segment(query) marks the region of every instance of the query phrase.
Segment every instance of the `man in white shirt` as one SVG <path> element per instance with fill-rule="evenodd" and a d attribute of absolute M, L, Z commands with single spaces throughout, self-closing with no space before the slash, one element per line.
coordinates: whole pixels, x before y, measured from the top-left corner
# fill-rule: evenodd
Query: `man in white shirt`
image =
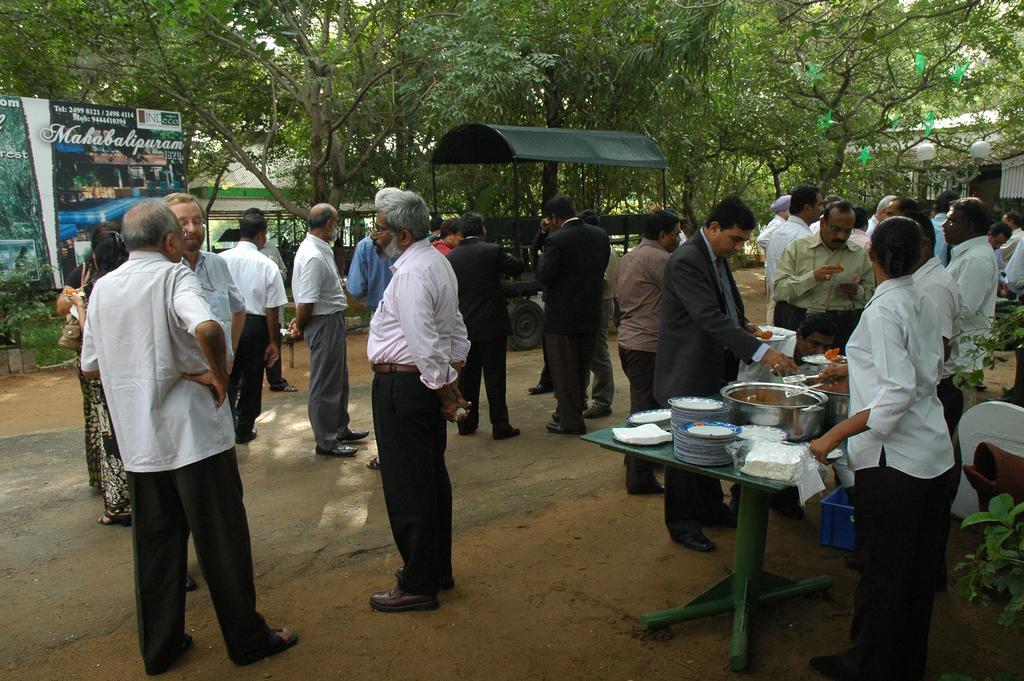
<path fill-rule="evenodd" d="M 1024 293 L 1024 249 L 1016 249 L 1010 259 L 1006 262 L 1005 273 L 1006 283 L 1009 291 L 1018 296 Z"/>
<path fill-rule="evenodd" d="M 881 199 L 877 205 L 875 214 L 869 218 L 866 233 L 870 236 L 880 222 L 894 214 L 888 211 L 889 204 L 898 197 L 895 195 L 887 195 Z"/>
<path fill-rule="evenodd" d="M 961 304 L 959 288 L 951 275 L 934 254 L 934 234 L 931 221 L 922 211 L 912 211 L 903 214 L 918 223 L 923 237 L 921 259 L 913 275 L 914 284 L 936 307 L 942 339 L 944 363 L 940 376 L 937 392 L 944 411 L 944 415 L 950 435 L 954 434 L 963 409 L 963 394 L 954 384 L 952 378 L 956 367 L 961 321 Z"/>
<path fill-rule="evenodd" d="M 979 199 L 971 197 L 957 200 L 953 203 L 943 228 L 947 242 L 952 246 L 951 257 L 948 271 L 958 286 L 961 300 L 962 336 L 959 346 L 957 365 L 962 371 L 972 372 L 982 368 L 982 351 L 977 345 L 977 338 L 987 333 L 990 328 L 995 309 L 998 274 L 987 235 L 990 219 L 988 210 Z M 968 411 L 976 402 L 975 390 L 969 389 L 964 392 L 964 409 Z"/>
<path fill-rule="evenodd" d="M 1002 246 L 1002 254 L 1004 262 L 1008 263 L 1015 252 L 1019 243 L 1024 239 L 1024 219 L 1018 211 L 1007 211 L 1002 217 L 1002 221 L 1011 229 L 1011 235 L 1007 242 Z"/>
<path fill-rule="evenodd" d="M 766 280 L 769 292 L 770 306 L 774 309 L 774 291 L 775 271 L 784 251 L 790 243 L 798 238 L 811 235 L 809 223 L 819 219 L 824 205 L 820 191 L 812 185 L 800 185 L 790 192 L 790 214 L 786 223 L 775 231 L 769 242 L 766 254 Z M 773 310 L 771 319 L 775 319 Z"/>
<path fill-rule="evenodd" d="M 184 246 L 183 262 L 195 273 L 200 283 L 203 295 L 216 318 L 223 326 L 228 343 L 226 348 L 229 368 L 232 363 L 235 350 L 238 345 L 245 316 L 245 306 L 241 294 L 221 256 L 201 249 L 206 238 L 205 213 L 195 197 L 187 193 L 172 193 L 162 199 L 175 216 L 182 231 Z"/>
<path fill-rule="evenodd" d="M 309 350 L 310 372 L 308 412 L 316 443 L 315 453 L 322 456 L 354 457 L 357 449 L 344 443 L 367 438 L 369 431 L 351 431 L 348 407 L 349 390 L 344 313 L 347 304 L 331 245 L 338 237 L 338 212 L 328 204 L 317 204 L 311 208 L 307 216 L 308 234 L 297 250 L 293 266 L 292 291 L 296 306 L 296 315 L 288 327 L 293 336 L 305 336 Z"/>
<path fill-rule="evenodd" d="M 235 444 L 246 444 L 256 437 L 255 421 L 261 412 L 262 402 L 262 385 L 264 369 L 273 365 L 279 360 L 280 314 L 287 299 L 282 279 L 276 265 L 258 249 L 267 241 L 267 222 L 262 212 L 248 211 L 239 222 L 240 240 L 235 247 L 223 253 L 223 257 L 245 301 L 245 321 L 229 383 L 229 399 L 236 417 Z"/>
<path fill-rule="evenodd" d="M 466 418 L 469 406 L 458 391 L 458 377 L 469 351 L 468 333 L 458 306 L 458 281 L 449 261 L 429 244 L 429 213 L 425 201 L 412 191 L 378 193 L 375 239 L 386 258 L 397 258 L 391 269 L 394 274 L 371 320 L 366 354 L 373 367 L 373 413 L 384 494 L 394 539 L 404 561 L 393 589 L 372 594 L 369 605 L 380 612 L 438 609 L 437 592 L 454 588 L 451 559 L 452 525 L 452 490 L 444 458 L 446 443 L 446 421 L 460 422 Z"/>
<path fill-rule="evenodd" d="M 772 219 L 761 229 L 756 239 L 757 244 L 761 249 L 766 255 L 769 242 L 771 237 L 778 228 L 785 224 L 789 217 L 791 195 L 786 194 L 773 201 L 770 208 L 774 214 Z"/>
<path fill-rule="evenodd" d="M 297 388 L 291 385 L 282 375 L 282 363 L 280 353 L 277 361 L 266 368 L 265 373 L 270 390 L 274 392 L 298 392 Z M 287 266 L 277 245 L 268 237 L 260 252 L 271 260 L 279 270 L 283 284 L 287 283 L 288 271 Z M 265 215 L 260 209 L 253 207 L 245 212 L 256 212 L 261 215 Z M 281 319 L 282 328 L 284 328 L 283 319 Z"/>
<path fill-rule="evenodd" d="M 130 260 L 98 281 L 91 297 L 83 342 L 81 369 L 88 378 L 102 378 L 133 502 L 133 535 L 137 617 L 145 672 L 152 675 L 164 672 L 193 641 L 184 631 L 187 540 L 190 532 L 213 601 L 230 658 L 238 665 L 250 664 L 293 646 L 298 636 L 288 629 L 270 629 L 256 610 L 250 540 L 232 435 L 231 413 L 224 404 L 227 380 L 225 334 L 203 297 L 197 277 L 180 263 L 184 250 L 182 232 L 173 213 L 159 200 L 147 200 L 136 205 L 124 216 L 123 235 Z"/>
<path fill-rule="evenodd" d="M 791 195 L 786 194 L 773 201 L 770 207 L 775 216 L 761 229 L 756 239 L 756 243 L 766 257 L 770 239 L 779 228 L 786 224 L 789 217 Z M 769 285 L 768 286 L 767 269 L 765 283 L 767 303 L 766 320 L 769 325 L 773 319 L 775 302 L 772 298 L 772 292 Z M 764 263 L 767 265 L 767 258 Z"/>

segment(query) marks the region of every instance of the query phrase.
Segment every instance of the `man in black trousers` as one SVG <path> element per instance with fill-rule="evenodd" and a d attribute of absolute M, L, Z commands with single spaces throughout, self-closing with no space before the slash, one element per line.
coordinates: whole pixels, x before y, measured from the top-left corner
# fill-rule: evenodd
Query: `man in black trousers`
<path fill-rule="evenodd" d="M 280 329 L 280 313 L 287 301 L 284 285 L 277 266 L 259 250 L 267 241 L 267 222 L 261 210 L 249 210 L 239 222 L 239 244 L 221 254 L 245 302 L 246 316 L 229 381 L 229 397 L 237 418 L 235 444 L 246 444 L 256 437 L 255 421 L 261 412 L 262 402 L 262 382 L 265 368 L 273 366 L 279 359 Z"/>
<path fill-rule="evenodd" d="M 452 567 L 452 488 L 444 458 L 446 446 L 446 421 L 460 422 L 466 418 L 469 406 L 458 391 L 458 377 L 469 350 L 466 328 L 458 307 L 458 283 L 449 261 L 429 243 L 429 212 L 423 199 L 411 191 L 378 192 L 375 239 L 385 258 L 395 258 L 393 276 L 370 323 L 366 354 L 374 370 L 372 393 L 373 415 L 384 495 L 393 536 L 404 563 L 396 572 L 397 586 L 371 595 L 370 607 L 383 612 L 436 609 L 440 606 L 437 593 L 454 587 Z"/>
<path fill-rule="evenodd" d="M 668 400 L 677 396 L 717 397 L 722 387 L 737 376 L 739 360 L 761 362 L 772 371 L 794 373 L 798 370 L 793 360 L 755 338 L 751 332 L 757 329 L 745 320 L 743 302 L 726 260 L 743 248 L 756 224 L 753 214 L 738 197 L 728 197 L 715 206 L 704 227 L 693 235 L 668 258 L 663 285 L 661 322 L 656 351 L 654 393 L 661 404 L 668 406 Z M 703 532 L 704 523 L 735 527 L 735 516 L 723 502 L 724 495 L 719 480 L 668 466 L 665 477 L 665 522 L 672 540 L 692 550 L 705 552 L 714 550 L 715 545 Z"/>
<path fill-rule="evenodd" d="M 595 338 L 601 319 L 601 306 L 605 271 L 610 253 L 609 237 L 601 228 L 589 225 L 578 219 L 570 198 L 557 194 L 545 204 L 542 228 L 549 228 L 537 269 L 538 278 L 545 287 L 545 313 L 544 318 L 545 346 L 556 394 L 559 422 L 546 425 L 548 432 L 558 434 L 582 434 L 586 432 L 583 411 L 586 384 L 593 355 Z"/>
<path fill-rule="evenodd" d="M 458 281 L 459 308 L 464 320 L 471 345 L 459 382 L 460 392 L 471 405 L 478 406 L 482 373 L 485 384 L 493 439 L 498 440 L 518 436 L 520 431 L 510 425 L 506 397 L 506 358 L 507 338 L 512 332 L 505 296 L 501 283 L 503 276 L 515 277 L 523 273 L 525 266 L 521 261 L 502 251 L 497 244 L 487 243 L 483 216 L 470 211 L 460 219 L 463 241 L 446 256 L 454 271 Z M 480 409 L 474 408 L 458 426 L 459 435 L 470 435 L 478 429 Z"/>
<path fill-rule="evenodd" d="M 174 214 L 157 199 L 137 203 L 124 217 L 123 236 L 130 260 L 97 282 L 90 300 L 80 365 L 85 376 L 102 379 L 127 478 L 133 509 L 133 536 L 137 615 L 141 651 L 147 675 L 164 673 L 193 642 L 184 629 L 187 543 L 190 531 L 231 661 L 239 665 L 249 664 L 294 646 L 298 635 L 287 629 L 270 629 L 257 611 L 249 533 L 233 441 L 232 417 L 225 401 L 227 377 L 225 335 L 206 302 L 197 276 L 180 264 L 184 248 L 181 231 Z"/>

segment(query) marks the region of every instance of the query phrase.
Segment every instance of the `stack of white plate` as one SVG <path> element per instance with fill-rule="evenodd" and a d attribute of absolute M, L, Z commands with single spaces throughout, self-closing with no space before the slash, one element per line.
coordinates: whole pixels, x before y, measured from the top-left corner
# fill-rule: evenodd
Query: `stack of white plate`
<path fill-rule="evenodd" d="M 671 424 L 673 429 L 686 423 L 697 421 L 728 421 L 730 410 L 726 403 L 718 399 L 703 397 L 690 397 L 684 396 L 669 399 L 669 405 L 671 409 Z"/>
<path fill-rule="evenodd" d="M 674 443 L 674 455 L 676 459 L 685 463 L 702 466 L 722 466 L 732 464 L 732 458 L 725 446 L 735 441 L 740 432 L 740 428 L 732 424 L 718 421 L 694 421 L 673 427 Z"/>

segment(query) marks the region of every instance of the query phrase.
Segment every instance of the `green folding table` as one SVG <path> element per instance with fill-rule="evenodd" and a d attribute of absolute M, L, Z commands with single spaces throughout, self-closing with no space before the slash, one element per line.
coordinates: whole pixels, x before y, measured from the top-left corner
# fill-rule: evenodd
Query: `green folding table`
<path fill-rule="evenodd" d="M 685 605 L 642 615 L 639 620 L 644 630 L 663 628 L 672 624 L 733 611 L 733 628 L 730 649 L 730 666 L 733 671 L 742 671 L 749 665 L 749 637 L 754 611 L 758 605 L 827 590 L 833 583 L 828 575 L 793 581 L 762 570 L 771 494 L 786 488 L 785 484 L 741 474 L 731 465 L 718 467 L 702 467 L 681 462 L 674 458 L 672 443 L 653 446 L 635 446 L 614 441 L 611 427 L 582 436 L 582 439 L 610 450 L 722 480 L 738 483 L 742 488 L 738 513 L 733 570 L 728 576 Z"/>

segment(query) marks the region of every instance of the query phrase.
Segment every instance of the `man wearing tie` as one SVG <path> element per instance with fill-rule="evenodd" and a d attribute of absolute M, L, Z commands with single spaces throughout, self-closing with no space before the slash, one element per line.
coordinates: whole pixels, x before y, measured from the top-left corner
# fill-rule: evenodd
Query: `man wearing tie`
<path fill-rule="evenodd" d="M 725 259 L 743 248 L 756 224 L 753 212 L 737 197 L 727 197 L 714 208 L 704 227 L 671 255 L 665 271 L 661 323 L 656 356 L 654 393 L 664 406 L 674 396 L 718 396 L 721 388 L 737 376 L 739 361 L 758 362 L 776 372 L 796 372 L 797 368 L 792 359 L 762 343 L 750 333 L 756 328 L 745 321 L 743 302 Z M 705 552 L 713 550 L 716 545 L 701 531 L 704 523 L 735 527 L 735 517 L 723 502 L 723 493 L 718 480 L 668 466 L 665 477 L 665 521 L 672 539 L 690 549 Z"/>

